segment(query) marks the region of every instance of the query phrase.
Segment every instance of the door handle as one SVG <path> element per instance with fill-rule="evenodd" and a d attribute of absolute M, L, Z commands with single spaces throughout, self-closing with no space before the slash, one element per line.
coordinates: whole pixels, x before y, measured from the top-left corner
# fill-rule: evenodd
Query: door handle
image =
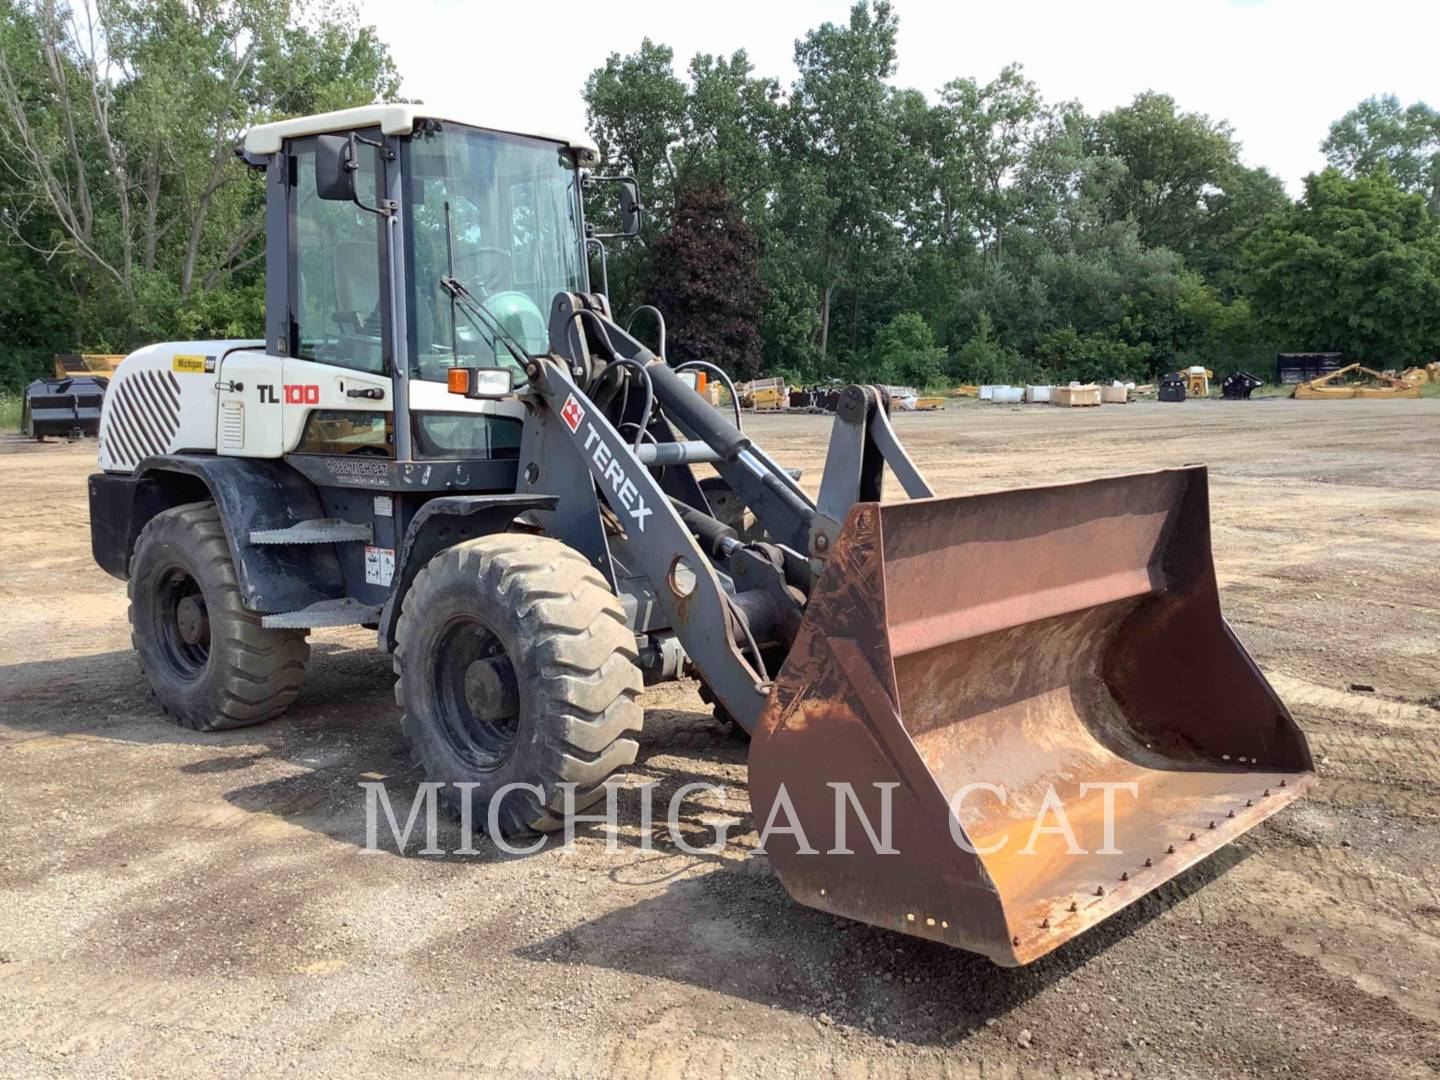
<path fill-rule="evenodd" d="M 356 398 L 361 398 L 375 400 L 383 400 L 385 395 L 383 388 L 377 387 L 368 387 L 366 388 L 350 389 L 346 391 L 347 397 Z"/>

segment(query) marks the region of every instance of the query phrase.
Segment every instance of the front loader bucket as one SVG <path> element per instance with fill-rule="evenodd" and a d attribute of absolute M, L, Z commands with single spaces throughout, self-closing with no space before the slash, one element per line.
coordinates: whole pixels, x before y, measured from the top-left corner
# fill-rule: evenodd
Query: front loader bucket
<path fill-rule="evenodd" d="M 818 583 L 751 745 L 750 786 L 756 825 L 772 824 L 764 847 L 791 896 L 813 907 L 985 954 L 1005 966 L 1028 963 L 1147 893 L 1292 801 L 1314 780 L 1309 749 L 1295 722 L 1221 616 L 1210 548 L 1206 472 L 1189 468 L 1050 487 L 853 508 Z"/>

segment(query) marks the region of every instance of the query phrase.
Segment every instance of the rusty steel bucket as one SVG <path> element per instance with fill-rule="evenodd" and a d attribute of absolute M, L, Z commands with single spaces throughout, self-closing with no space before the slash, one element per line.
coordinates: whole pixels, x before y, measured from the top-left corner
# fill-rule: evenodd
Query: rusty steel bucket
<path fill-rule="evenodd" d="M 1003 966 L 1028 963 L 1144 895 L 1295 799 L 1315 778 L 1305 737 L 1221 615 L 1210 547 L 1207 481 L 1204 468 L 1185 468 L 1067 485 L 853 508 L 812 596 L 796 642 L 780 673 L 750 749 L 750 789 L 756 824 L 772 824 L 764 848 L 791 896 L 812 907 L 988 955 Z M 889 845 L 881 820 L 889 799 Z"/>

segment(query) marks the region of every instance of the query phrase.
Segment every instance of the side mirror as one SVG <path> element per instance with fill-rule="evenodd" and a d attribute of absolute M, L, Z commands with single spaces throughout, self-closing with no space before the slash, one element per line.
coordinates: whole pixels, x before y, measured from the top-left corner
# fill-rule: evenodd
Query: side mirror
<path fill-rule="evenodd" d="M 321 200 L 356 202 L 355 174 L 358 167 L 356 156 L 356 144 L 353 134 L 348 136 L 336 135 L 319 135 L 316 140 L 315 163 L 317 191 L 318 196 Z"/>
<path fill-rule="evenodd" d="M 620 185 L 619 212 L 620 236 L 627 238 L 638 237 L 641 231 L 642 211 L 637 183 L 633 179 L 625 178 Z"/>

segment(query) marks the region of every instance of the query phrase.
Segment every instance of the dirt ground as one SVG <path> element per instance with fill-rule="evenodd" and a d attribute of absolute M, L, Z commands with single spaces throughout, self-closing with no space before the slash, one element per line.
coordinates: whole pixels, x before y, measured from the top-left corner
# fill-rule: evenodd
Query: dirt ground
<path fill-rule="evenodd" d="M 1202 461 L 1211 465 L 1216 561 L 1227 615 L 1308 734 L 1323 780 L 1308 797 L 1134 907 L 1026 969 L 1004 970 L 976 957 L 794 906 L 745 835 L 721 857 L 638 847 L 637 802 L 623 799 L 620 853 L 585 833 L 574 850 L 511 858 L 480 840 L 477 856 L 364 855 L 364 780 L 382 778 L 407 799 L 417 783 L 392 705 L 390 664 L 363 630 L 317 631 L 306 689 L 281 721 L 207 736 L 171 727 L 150 699 L 128 647 L 124 586 L 94 567 L 89 548 L 85 484 L 94 444 L 37 446 L 11 440 L 0 454 L 0 589 L 9 629 L 0 637 L 0 1073 L 7 1076 L 235 1074 L 778 1075 L 1005 1077 L 1151 1075 L 1437 1076 L 1440 1056 L 1440 401 L 1310 403 L 1273 400 L 1069 409 L 969 405 L 897 419 L 901 435 L 942 495 Z M 626 784 L 658 783 L 661 796 L 692 779 L 723 783 L 726 810 L 748 823 L 744 745 L 709 717 L 690 682 L 649 691 L 642 753 Z M 761 417 L 749 426 L 783 463 L 803 466 L 813 491 L 828 429 L 823 417 Z"/>

